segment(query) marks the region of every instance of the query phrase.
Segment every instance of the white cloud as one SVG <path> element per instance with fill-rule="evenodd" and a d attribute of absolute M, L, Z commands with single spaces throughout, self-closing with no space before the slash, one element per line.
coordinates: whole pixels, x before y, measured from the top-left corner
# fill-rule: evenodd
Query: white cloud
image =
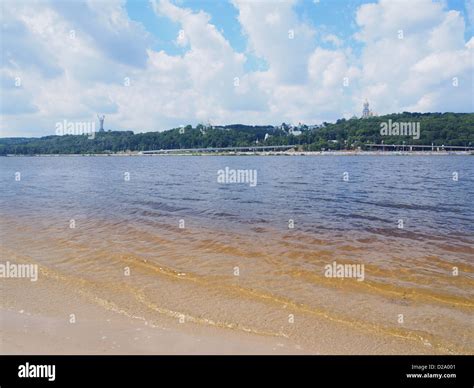
<path fill-rule="evenodd" d="M 359 90 L 354 93 L 354 101 L 360 101 L 367 97 L 381 114 L 406 110 L 423 111 L 457 111 L 472 112 L 474 107 L 472 97 L 473 53 L 466 45 L 464 39 L 464 20 L 458 11 L 447 11 L 443 3 L 426 0 L 418 0 L 415 8 L 412 1 L 392 1 L 382 0 L 378 3 L 364 5 L 359 8 L 356 19 L 360 29 L 356 36 L 364 44 L 360 63 L 362 74 L 359 85 Z M 453 77 L 460 79 L 457 87 L 453 85 Z M 399 39 L 399 30 L 403 31 L 403 39 Z"/>
<path fill-rule="evenodd" d="M 343 46 L 343 41 L 335 35 L 333 34 L 328 34 L 324 36 L 322 40 L 324 42 L 330 43 L 336 47 L 340 47 Z"/>
<path fill-rule="evenodd" d="M 360 114 L 362 101 L 367 98 L 379 114 L 406 110 L 423 111 L 473 111 L 472 89 L 474 38 L 464 41 L 465 23 L 461 13 L 447 9 L 445 4 L 428 0 L 417 0 L 417 7 L 409 0 L 392 1 L 386 0 L 361 6 L 355 16 L 359 29 L 355 36 L 361 46 L 357 54 L 335 35 L 317 33 L 319 27 L 302 20 L 295 11 L 296 0 L 281 2 L 253 2 L 233 0 L 243 34 L 247 40 L 247 52 L 237 52 L 223 35 L 211 22 L 211 15 L 184 8 L 168 0 L 151 1 L 154 12 L 178 24 L 184 35 L 176 37 L 175 43 L 183 48 L 185 53 L 175 55 L 151 49 L 149 35 L 141 25 L 129 19 L 122 1 L 109 0 L 99 2 L 87 1 L 83 3 L 53 2 L 4 3 L 1 21 L 4 46 L 0 71 L 2 90 L 2 136 L 53 134 L 55 122 L 65 120 L 94 120 L 96 113 L 106 113 L 106 129 L 161 130 L 184 124 L 210 120 L 214 123 L 272 124 L 303 121 L 310 123 Z M 247 71 L 245 65 L 250 53 L 267 63 L 266 70 Z M 15 77 L 21 77 L 21 87 L 14 87 Z M 332 49 L 319 47 L 323 43 L 331 43 Z M 401 29 L 404 39 L 398 38 Z"/>
<path fill-rule="evenodd" d="M 314 38 L 315 31 L 308 25 L 299 20 L 293 8 L 296 1 L 272 2 L 251 2 L 244 0 L 233 0 L 233 4 L 237 8 L 239 13 L 238 18 L 244 34 L 248 39 L 248 50 L 257 56 L 264 59 L 268 64 L 276 82 L 289 83 L 305 83 L 307 74 L 306 70 L 308 57 L 315 46 Z"/>

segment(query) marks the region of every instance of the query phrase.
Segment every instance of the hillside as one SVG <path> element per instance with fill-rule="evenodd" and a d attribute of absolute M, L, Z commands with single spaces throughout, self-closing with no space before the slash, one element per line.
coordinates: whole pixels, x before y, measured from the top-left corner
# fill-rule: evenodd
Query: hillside
<path fill-rule="evenodd" d="M 162 149 L 223 147 L 257 145 L 277 145 L 298 144 L 302 150 L 316 151 L 323 149 L 352 149 L 358 147 L 364 148 L 364 144 L 371 143 L 400 144 L 414 144 L 463 146 L 474 145 L 474 113 L 404 113 L 394 114 L 364 119 L 354 118 L 349 120 L 341 119 L 334 123 L 324 123 L 319 126 L 310 127 L 303 125 L 297 128 L 302 133 L 298 136 L 291 135 L 288 125 L 284 124 L 278 127 L 268 126 L 249 126 L 238 124 L 212 128 L 206 128 L 200 125 L 194 128 L 190 126 L 159 132 L 134 133 L 130 131 L 108 131 L 96 134 L 93 140 L 84 135 L 49 136 L 38 138 L 0 138 L 0 155 L 15 154 L 23 155 L 46 154 L 72 154 L 138 151 Z M 419 140 L 410 136 L 384 136 L 380 134 L 381 122 L 419 122 L 420 130 Z"/>

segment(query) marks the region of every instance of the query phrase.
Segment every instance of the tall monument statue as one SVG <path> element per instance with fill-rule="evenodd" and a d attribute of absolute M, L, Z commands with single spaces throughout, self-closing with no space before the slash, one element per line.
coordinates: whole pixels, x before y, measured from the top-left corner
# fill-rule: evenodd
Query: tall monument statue
<path fill-rule="evenodd" d="M 99 116 L 98 114 L 97 116 L 99 120 L 100 126 L 99 132 L 104 132 L 104 127 L 103 127 L 105 116 L 106 115 Z"/>

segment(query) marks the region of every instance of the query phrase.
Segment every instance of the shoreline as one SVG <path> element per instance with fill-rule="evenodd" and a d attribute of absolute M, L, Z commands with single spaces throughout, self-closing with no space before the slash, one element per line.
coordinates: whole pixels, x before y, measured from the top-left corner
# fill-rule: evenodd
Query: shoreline
<path fill-rule="evenodd" d="M 0 338 L 0 355 L 30 354 L 59 355 L 63 354 L 78 355 L 104 354 L 109 355 L 185 355 L 223 355 L 230 354 L 251 355 L 312 354 L 307 350 L 296 346 L 284 338 L 266 338 L 230 332 L 222 332 L 206 328 L 184 328 L 180 330 L 172 326 L 156 326 L 138 317 L 128 317 L 108 311 L 102 311 L 91 305 L 82 305 L 81 314 L 75 324 L 69 323 L 67 316 L 59 317 L 54 314 L 37 313 L 22 309 L 0 308 L 2 329 L 3 334 Z"/>
<path fill-rule="evenodd" d="M 40 154 L 30 155 L 16 154 L 0 155 L 3 157 L 107 157 L 111 156 L 116 157 L 131 157 L 170 156 L 474 156 L 474 151 L 383 151 L 277 151 L 255 152 L 169 152 L 163 151 L 163 152 L 152 154 L 143 154 L 142 152 L 120 153 L 105 153 L 83 154 Z"/>
<path fill-rule="evenodd" d="M 169 260 L 135 250 L 130 254 L 119 246 L 110 244 L 110 239 L 102 234 L 100 239 L 107 244 L 101 251 L 97 251 L 98 242 L 89 236 L 85 245 L 80 235 L 66 244 L 75 252 L 55 254 L 64 242 L 64 235 L 54 239 L 50 229 L 40 231 L 20 223 L 21 234 L 15 224 L 4 224 L 18 236 L 38 236 L 30 246 L 28 237 L 17 240 L 6 235 L 8 243 L 0 256 L 4 260 L 38 265 L 38 280 L 8 278 L 0 281 L 0 291 L 3 297 L 0 303 L 0 354 L 313 354 L 472 354 L 472 338 L 465 329 L 472 306 L 461 294 L 426 293 L 422 287 L 404 286 L 403 282 L 411 278 L 409 273 L 394 284 L 386 286 L 374 277 L 373 262 L 366 256 L 367 282 L 333 280 L 319 275 L 316 269 L 331 259 L 319 256 L 328 246 L 323 238 L 317 244 L 312 240 L 316 256 L 312 256 L 313 271 L 285 270 L 292 284 L 304 285 L 307 292 L 292 292 L 290 286 L 284 296 L 275 289 L 262 287 L 254 267 L 249 262 L 245 266 L 250 276 L 234 281 L 218 281 L 226 276 L 224 271 L 218 271 L 220 276 L 207 277 L 205 267 L 192 267 L 189 262 L 174 262 L 186 250 L 198 253 L 190 260 L 203 263 L 201 257 L 214 258 L 216 253 L 222 256 L 222 247 L 214 245 L 225 238 L 209 240 L 208 233 L 200 236 L 192 232 L 182 237 L 194 243 L 183 249 L 181 239 L 173 238 L 161 228 L 159 240 L 149 238 L 145 232 L 116 228 L 112 234 L 125 242 L 124 232 L 132 239 L 161 245 Z M 271 251 L 272 261 L 254 263 L 265 273 L 272 267 L 282 267 L 279 251 Z M 226 247 L 246 258 L 252 257 L 253 248 L 236 250 L 231 246 Z M 50 257 L 47 261 L 22 252 L 43 252 Z M 396 319 L 401 312 L 408 318 L 404 325 L 397 324 Z M 250 247 L 249 241 L 239 237 L 237 245 Z M 215 248 L 204 252 L 197 249 L 202 243 Z M 442 278 L 430 280 L 439 286 L 447 283 Z M 62 261 L 69 258 L 67 267 L 56 264 L 60 256 Z M 124 277 L 121 269 L 129 267 L 132 275 Z M 93 223 L 111 231 L 111 224 Z M 470 267 L 462 266 L 463 273 L 471 273 Z M 465 278 L 462 289 L 466 289 L 470 278 Z M 450 333 L 458 333 L 454 339 Z M 217 262 L 211 265 L 219 268 Z"/>
<path fill-rule="evenodd" d="M 66 287 L 55 279 L 48 279 L 47 284 L 37 285 L 14 281 L 13 289 L 3 289 L 7 297 L 0 307 L 0 320 L 2 331 L 0 338 L 0 355 L 27 354 L 72 354 L 81 355 L 100 354 L 121 355 L 144 354 L 182 355 L 186 354 L 203 355 L 274 355 L 297 354 L 327 355 L 348 354 L 370 355 L 383 354 L 446 354 L 429 343 L 421 343 L 408 338 L 387 337 L 375 332 L 365 333 L 356 328 L 321 319 L 315 322 L 314 330 L 320 333 L 316 344 L 303 343 L 292 336 L 276 336 L 199 324 L 187 320 L 181 323 L 163 315 L 156 319 L 150 319 L 138 312 L 133 314 L 119 307 L 110 309 L 80 290 Z M 70 313 L 74 314 L 74 322 L 70 321 Z M 42 306 L 44 300 L 48 300 L 48 306 Z M 454 352 L 450 354 L 465 354 Z"/>

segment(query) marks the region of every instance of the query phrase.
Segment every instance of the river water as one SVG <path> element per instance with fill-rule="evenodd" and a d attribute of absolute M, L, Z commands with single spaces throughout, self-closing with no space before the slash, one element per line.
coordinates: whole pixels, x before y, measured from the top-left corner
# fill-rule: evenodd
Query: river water
<path fill-rule="evenodd" d="M 151 321 L 171 320 L 263 335 L 282 336 L 310 348 L 320 340 L 319 322 L 334 323 L 365 334 L 406 339 L 444 353 L 474 353 L 473 321 L 474 303 L 474 157 L 465 156 L 174 156 L 90 157 L 9 157 L 0 159 L 1 200 L 0 204 L 2 260 L 39 264 L 43 278 L 53 278 L 70 288 L 86 293 L 104 308 L 142 316 Z M 327 277 L 327 265 L 364 265 L 364 279 Z M 226 169 L 250 172 L 255 179 L 239 183 L 221 182 L 217 177 Z"/>

